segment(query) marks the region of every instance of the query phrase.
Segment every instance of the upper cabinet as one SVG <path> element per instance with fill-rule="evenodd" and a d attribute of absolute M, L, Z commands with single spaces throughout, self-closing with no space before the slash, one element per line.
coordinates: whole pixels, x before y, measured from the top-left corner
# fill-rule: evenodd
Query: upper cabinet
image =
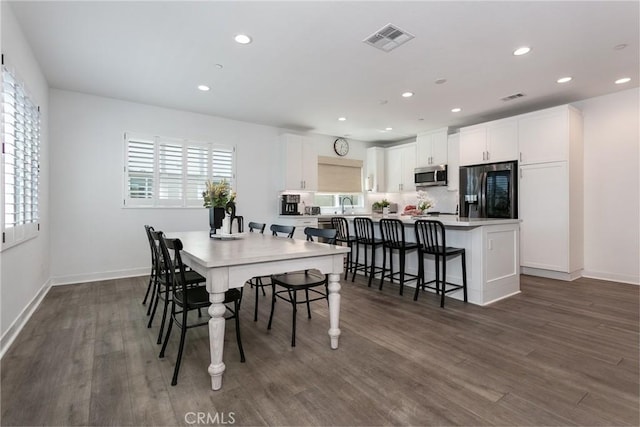
<path fill-rule="evenodd" d="M 460 166 L 487 163 L 491 163 L 516 160 L 518 156 L 518 123 L 516 119 L 510 118 L 463 128 L 460 131 Z"/>
<path fill-rule="evenodd" d="M 416 167 L 423 167 L 435 165 L 447 164 L 448 160 L 448 128 L 444 128 L 433 131 L 427 132 L 417 135 L 416 150 Z"/>
<path fill-rule="evenodd" d="M 580 126 L 580 122 L 579 113 L 572 107 L 565 105 L 519 116 L 519 129 L 518 133 L 520 154 L 519 159 L 521 165 L 560 161 L 568 161 L 569 151 L 572 135 L 578 134 L 572 127 Z"/>
<path fill-rule="evenodd" d="M 458 191 L 459 187 L 459 143 L 460 137 L 459 133 L 448 135 L 448 159 L 447 182 L 447 187 L 448 191 Z"/>
<path fill-rule="evenodd" d="M 394 192 L 415 191 L 414 176 L 414 170 L 416 166 L 416 143 L 411 143 L 398 146 L 387 148 L 385 152 L 386 188 L 386 192 Z"/>
<path fill-rule="evenodd" d="M 385 179 L 385 149 L 381 147 L 372 147 L 367 149 L 366 178 L 365 186 L 367 191 L 378 192 L 386 192 Z"/>
<path fill-rule="evenodd" d="M 284 179 L 282 190 L 313 191 L 317 191 L 318 175 L 317 150 L 313 142 L 304 136 L 292 134 L 282 134 L 280 138 L 282 166 Z"/>

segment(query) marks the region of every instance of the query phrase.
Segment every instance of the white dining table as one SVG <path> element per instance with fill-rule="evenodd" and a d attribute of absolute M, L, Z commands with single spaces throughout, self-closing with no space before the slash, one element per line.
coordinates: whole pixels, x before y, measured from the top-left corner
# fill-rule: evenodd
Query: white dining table
<path fill-rule="evenodd" d="M 245 233 L 237 238 L 221 240 L 209 237 L 209 231 L 191 231 L 189 232 L 165 232 L 166 238 L 179 238 L 183 245 L 182 255 L 184 262 L 197 272 L 206 278 L 206 288 L 210 295 L 209 319 L 210 363 L 208 369 L 213 390 L 219 390 L 222 386 L 222 377 L 225 370 L 223 359 L 225 324 L 224 316 L 226 309 L 223 303 L 226 291 L 231 288 L 241 288 L 251 277 L 283 273 L 297 270 L 316 269 L 324 274 L 328 274 L 329 326 L 330 347 L 337 350 L 340 333 L 339 324 L 340 300 L 340 277 L 343 271 L 343 257 L 350 249 L 346 247 L 273 236 L 269 234 Z"/>

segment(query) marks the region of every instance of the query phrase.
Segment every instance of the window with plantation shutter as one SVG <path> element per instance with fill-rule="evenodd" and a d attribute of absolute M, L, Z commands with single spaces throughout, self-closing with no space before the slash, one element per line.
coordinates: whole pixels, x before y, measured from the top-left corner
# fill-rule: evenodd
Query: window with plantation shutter
<path fill-rule="evenodd" d="M 125 137 L 125 192 L 124 207 L 203 207 L 202 193 L 205 189 L 206 180 L 218 182 L 224 179 L 234 187 L 235 173 L 235 148 L 231 146 L 158 137 L 143 136 L 127 133 Z"/>
<path fill-rule="evenodd" d="M 39 189 L 40 120 L 39 108 L 33 103 L 26 91 L 24 86 L 8 68 L 3 65 L 2 70 L 2 175 L 2 202 L 4 213 L 2 217 L 2 247 L 5 248 L 36 236 L 39 228 L 39 205 L 38 201 Z"/>

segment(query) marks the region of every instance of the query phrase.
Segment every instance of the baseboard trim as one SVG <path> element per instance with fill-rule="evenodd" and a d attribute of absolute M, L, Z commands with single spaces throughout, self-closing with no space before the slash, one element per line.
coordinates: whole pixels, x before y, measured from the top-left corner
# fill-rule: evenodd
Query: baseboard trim
<path fill-rule="evenodd" d="M 584 270 L 583 277 L 601 280 L 608 281 L 630 284 L 635 285 L 640 285 L 640 276 L 624 275 L 618 274 L 605 272 Z"/>
<path fill-rule="evenodd" d="M 94 282 L 108 280 L 142 276 L 149 275 L 150 270 L 147 266 L 146 268 L 141 268 L 121 270 L 103 272 L 53 277 L 51 280 L 53 286 L 67 285 L 74 284 Z"/>
<path fill-rule="evenodd" d="M 5 354 L 35 311 L 39 306 L 52 286 L 50 278 L 43 285 L 36 294 L 24 308 L 5 332 L 0 339 L 0 361 L 4 356 Z"/>
<path fill-rule="evenodd" d="M 566 281 L 572 281 L 577 279 L 583 276 L 583 270 L 579 270 L 570 273 L 554 271 L 536 268 L 526 267 L 520 267 L 520 273 L 522 274 L 541 277 L 559 280 Z"/>

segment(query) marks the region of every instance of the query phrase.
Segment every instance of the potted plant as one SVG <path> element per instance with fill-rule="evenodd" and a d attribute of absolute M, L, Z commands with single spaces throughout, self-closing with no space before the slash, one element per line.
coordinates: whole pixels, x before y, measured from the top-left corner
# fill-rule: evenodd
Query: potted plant
<path fill-rule="evenodd" d="M 374 213 L 382 213 L 384 208 L 388 207 L 390 206 L 390 202 L 388 200 L 384 199 L 382 201 L 374 202 L 372 206 L 372 209 Z"/>
<path fill-rule="evenodd" d="M 204 207 L 209 208 L 209 217 L 211 233 L 215 234 L 217 229 L 221 229 L 225 215 L 225 209 L 231 216 L 235 216 L 235 203 L 236 193 L 232 191 L 230 184 L 224 179 L 216 183 L 208 180 L 205 185 L 205 191 L 202 192 L 204 203 Z"/>

